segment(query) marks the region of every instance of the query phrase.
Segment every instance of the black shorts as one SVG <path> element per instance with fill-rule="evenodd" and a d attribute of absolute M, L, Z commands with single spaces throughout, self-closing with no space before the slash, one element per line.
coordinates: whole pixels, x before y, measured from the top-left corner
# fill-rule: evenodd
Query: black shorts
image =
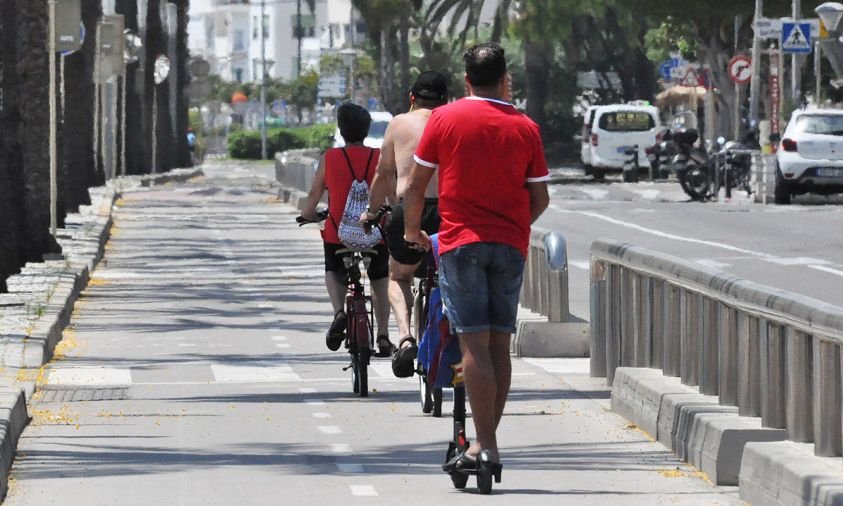
<path fill-rule="evenodd" d="M 367 271 L 368 276 L 371 281 L 382 279 L 388 277 L 388 253 L 385 244 L 379 244 L 372 248 L 378 253 L 373 258 Z M 325 268 L 326 272 L 335 272 L 343 280 L 346 276 L 346 270 L 341 257 L 336 254 L 339 250 L 347 248 L 345 245 L 339 244 L 324 243 L 325 261 Z"/>
<path fill-rule="evenodd" d="M 385 228 L 385 233 L 390 255 L 400 264 L 409 265 L 415 265 L 422 261 L 425 253 L 406 247 L 404 239 L 404 202 L 399 202 L 392 210 L 389 222 Z M 438 210 L 438 199 L 427 198 L 425 202 L 422 214 L 421 229 L 429 235 L 438 233 L 440 224 L 440 218 Z"/>

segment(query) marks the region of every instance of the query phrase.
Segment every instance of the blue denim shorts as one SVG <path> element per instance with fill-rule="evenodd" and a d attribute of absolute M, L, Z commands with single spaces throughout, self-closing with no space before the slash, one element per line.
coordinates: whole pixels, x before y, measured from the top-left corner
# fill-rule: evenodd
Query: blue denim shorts
<path fill-rule="evenodd" d="M 440 284 L 446 313 L 454 330 L 459 334 L 491 331 L 511 334 L 515 332 L 516 319 L 524 267 L 524 259 L 520 251 L 508 245 L 493 243 L 474 243 L 446 252 L 440 259 Z"/>

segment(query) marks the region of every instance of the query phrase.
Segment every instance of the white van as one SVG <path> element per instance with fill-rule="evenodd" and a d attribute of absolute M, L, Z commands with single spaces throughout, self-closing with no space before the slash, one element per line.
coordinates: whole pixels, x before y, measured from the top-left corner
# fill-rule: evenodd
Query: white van
<path fill-rule="evenodd" d="M 587 112 L 584 125 L 581 155 L 586 174 L 593 174 L 595 178 L 601 178 L 608 171 L 622 171 L 627 158 L 626 151 L 638 145 L 639 166 L 646 167 L 648 163 L 645 150 L 659 142 L 663 132 L 657 107 L 647 105 L 623 104 L 591 107 Z"/>

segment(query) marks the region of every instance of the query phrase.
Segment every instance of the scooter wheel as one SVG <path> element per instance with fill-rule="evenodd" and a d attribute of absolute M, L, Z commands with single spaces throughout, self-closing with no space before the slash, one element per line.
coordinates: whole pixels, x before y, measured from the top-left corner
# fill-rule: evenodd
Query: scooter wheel
<path fill-rule="evenodd" d="M 450 475 L 451 477 L 452 483 L 455 489 L 463 489 L 467 486 L 468 478 L 469 478 L 467 474 L 464 474 L 456 472 Z"/>
<path fill-rule="evenodd" d="M 491 470 L 481 466 L 477 473 L 477 488 L 479 493 L 482 494 L 487 495 L 491 494 L 493 486 L 493 476 Z"/>

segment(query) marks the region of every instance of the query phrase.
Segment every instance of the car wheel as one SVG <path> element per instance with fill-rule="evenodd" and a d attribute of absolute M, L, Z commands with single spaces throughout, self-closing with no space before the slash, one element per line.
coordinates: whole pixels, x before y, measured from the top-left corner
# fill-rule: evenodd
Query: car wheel
<path fill-rule="evenodd" d="M 638 182 L 638 176 L 637 171 L 633 170 L 624 170 L 622 173 L 622 178 L 623 182 L 628 183 L 633 183 Z"/>
<path fill-rule="evenodd" d="M 603 169 L 592 167 L 591 170 L 591 175 L 593 176 L 594 180 L 598 180 L 602 181 L 605 177 L 605 170 Z"/>
<path fill-rule="evenodd" d="M 778 205 L 787 205 L 791 204 L 791 191 L 790 184 L 783 179 L 780 172 L 777 168 L 776 175 L 774 193 L 774 202 Z"/>
<path fill-rule="evenodd" d="M 592 175 L 594 174 L 594 170 L 593 166 L 587 164 L 583 166 L 584 175 L 587 176 Z"/>

